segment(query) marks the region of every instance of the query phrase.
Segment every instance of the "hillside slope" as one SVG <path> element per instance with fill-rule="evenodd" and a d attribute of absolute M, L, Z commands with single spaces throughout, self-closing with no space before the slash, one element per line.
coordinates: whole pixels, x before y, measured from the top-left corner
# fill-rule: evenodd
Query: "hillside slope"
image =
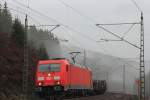
<path fill-rule="evenodd" d="M 0 75 L 0 80 L 1 78 L 0 87 L 1 87 L 0 90 L 0 96 L 1 100 L 5 98 L 5 99 L 6 100 L 6 98 L 7 98 L 13 94 L 17 95 L 20 91 L 21 93 L 22 75 L 22 70 L 21 72 L 23 61 L 23 50 L 22 48 L 18 48 L 16 44 L 10 39 L 9 34 L 5 33 L 0 33 L 0 39 L 1 43 L 0 48 L 0 68 L 1 66 Z"/>
<path fill-rule="evenodd" d="M 1 78 L 0 87 L 0 100 L 21 100 L 19 99 L 22 94 L 22 81 L 23 75 L 22 70 L 24 66 L 24 51 L 23 47 L 19 47 L 21 46 L 13 40 L 12 41 L 11 34 L 5 33 L 0 33 L 0 69 L 0 80 Z M 34 93 L 34 81 L 36 65 L 39 59 L 40 59 L 40 55 L 37 53 L 39 53 L 37 48 L 33 48 L 31 44 L 31 47 L 29 44 L 29 52 L 28 52 L 30 56 L 29 57 L 29 70 L 28 68 L 29 75 L 28 80 L 29 78 L 28 85 L 28 91 L 30 99 L 34 98 L 35 100 Z M 54 46 L 56 47 L 59 45 L 57 44 L 56 45 L 53 43 L 56 43 L 56 40 L 51 40 L 51 41 L 50 45 L 48 42 L 48 48 L 53 48 Z M 46 48 L 46 49 L 49 53 L 47 54 L 53 54 L 53 52 L 56 50 L 50 50 Z M 52 55 L 54 56 L 56 55 Z M 50 57 L 52 57 L 51 55 Z"/>

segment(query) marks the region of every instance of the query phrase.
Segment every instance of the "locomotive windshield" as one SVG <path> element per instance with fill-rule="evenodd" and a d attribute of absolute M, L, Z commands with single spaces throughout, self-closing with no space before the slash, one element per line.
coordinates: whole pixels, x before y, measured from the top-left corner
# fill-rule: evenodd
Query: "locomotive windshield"
<path fill-rule="evenodd" d="M 39 71 L 42 72 L 59 72 L 60 70 L 60 64 L 41 64 L 39 67 Z"/>

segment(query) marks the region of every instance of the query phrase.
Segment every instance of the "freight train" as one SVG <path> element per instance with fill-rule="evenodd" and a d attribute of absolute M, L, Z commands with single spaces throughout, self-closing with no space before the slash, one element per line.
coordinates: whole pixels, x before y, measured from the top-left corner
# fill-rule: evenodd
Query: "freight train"
<path fill-rule="evenodd" d="M 70 63 L 69 60 L 65 59 L 61 59 L 43 60 L 39 61 L 37 65 L 35 81 L 36 89 L 36 94 L 37 92 L 40 96 L 47 97 L 57 95 L 64 95 L 62 94 L 71 95 L 87 95 L 104 93 L 106 90 L 107 89 L 106 82 L 105 80 L 93 80 L 92 77 L 92 72 L 90 69 L 90 68 L 78 66 Z"/>

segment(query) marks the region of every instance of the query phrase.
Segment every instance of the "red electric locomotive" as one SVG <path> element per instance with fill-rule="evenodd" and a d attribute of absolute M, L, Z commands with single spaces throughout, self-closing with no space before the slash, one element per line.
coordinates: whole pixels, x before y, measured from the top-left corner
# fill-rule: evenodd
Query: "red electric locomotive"
<path fill-rule="evenodd" d="M 77 91 L 79 90 L 86 91 L 92 91 L 93 87 L 92 74 L 91 70 L 87 68 L 82 68 L 69 63 L 70 62 L 66 59 L 58 59 L 56 60 L 43 60 L 38 62 L 36 74 L 36 87 L 38 88 L 39 92 L 43 94 L 52 95 L 57 92 Z"/>
<path fill-rule="evenodd" d="M 104 93 L 106 90 L 106 81 L 104 80 L 92 80 L 92 71 L 88 68 L 77 66 L 70 63 L 69 60 L 65 59 L 55 59 L 51 60 L 42 60 L 38 62 L 36 73 L 36 82 L 35 80 L 36 88 L 36 92 L 45 97 L 50 96 L 52 96 L 56 94 L 61 94 L 62 96 L 62 93 L 71 94 L 91 94 L 95 93 L 97 94 Z"/>

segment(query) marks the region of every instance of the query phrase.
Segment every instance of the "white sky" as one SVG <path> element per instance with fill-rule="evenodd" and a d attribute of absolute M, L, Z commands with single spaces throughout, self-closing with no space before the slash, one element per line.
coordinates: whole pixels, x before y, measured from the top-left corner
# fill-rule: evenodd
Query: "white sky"
<path fill-rule="evenodd" d="M 135 48 L 123 42 L 103 42 L 97 43 L 96 41 L 100 40 L 102 38 L 106 38 L 117 39 L 110 35 L 106 32 L 101 29 L 97 28 L 94 24 L 101 23 L 108 23 L 129 22 L 139 22 L 140 20 L 140 13 L 131 0 L 30 0 L 29 5 L 32 8 L 37 10 L 50 17 L 55 19 L 65 25 L 67 25 L 75 30 L 79 31 L 80 32 L 75 32 L 69 29 L 62 26 L 57 29 L 54 31 L 55 35 L 59 37 L 60 38 L 64 39 L 64 38 L 69 40 L 69 43 L 62 43 L 68 45 L 73 45 L 90 50 L 97 51 L 99 51 L 103 53 L 121 57 L 130 58 L 135 58 L 139 56 L 139 54 L 138 49 Z M 139 5 L 143 11 L 144 13 L 145 36 L 145 50 L 146 60 L 150 60 L 150 56 L 149 54 L 150 48 L 149 44 L 150 40 L 150 33 L 149 35 L 150 30 L 149 25 L 150 27 L 150 1 L 148 0 L 136 0 Z M 126 39 L 130 41 L 134 44 L 139 44 L 139 34 L 140 30 L 138 25 L 135 25 L 131 31 L 129 32 L 125 38 Z M 41 16 L 31 12 L 27 14 L 31 16 L 41 24 L 61 24 L 57 22 L 46 18 L 46 17 Z M 26 5 L 28 4 L 26 0 L 5 0 L 8 1 L 8 6 L 11 6 L 10 7 L 18 10 L 18 12 L 21 11 L 25 12 L 28 10 L 18 4 L 14 1 L 18 1 Z M 107 28 L 121 36 L 124 35 L 121 33 L 124 33 L 130 26 L 124 25 L 126 26 L 111 26 L 107 27 Z M 97 23 L 93 22 L 82 16 L 81 16 L 68 7 L 64 6 L 60 1 L 63 1 L 72 7 L 76 9 L 85 15 L 91 18 L 97 22 Z M 39 24 L 33 20 L 34 19 L 29 18 L 29 23 L 32 24 Z M 15 13 L 15 16 L 18 16 L 23 19 L 25 17 L 20 14 Z"/>

